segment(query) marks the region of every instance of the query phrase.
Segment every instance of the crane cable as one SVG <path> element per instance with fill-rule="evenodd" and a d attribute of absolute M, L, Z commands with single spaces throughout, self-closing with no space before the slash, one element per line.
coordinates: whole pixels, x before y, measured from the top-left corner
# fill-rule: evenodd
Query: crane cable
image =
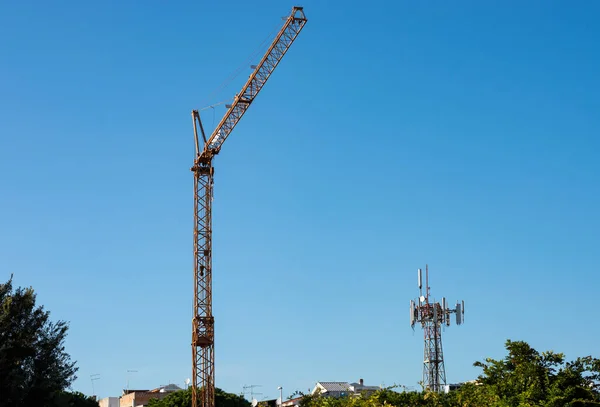
<path fill-rule="evenodd" d="M 226 103 L 232 100 L 234 98 L 230 98 L 230 99 L 213 104 L 200 109 L 199 112 L 210 109 L 214 110 L 213 111 L 213 118 L 211 127 L 214 127 L 215 123 L 215 107 Z"/>
<path fill-rule="evenodd" d="M 244 68 L 246 68 L 251 61 L 256 58 L 257 54 L 264 50 L 266 44 L 274 37 L 275 33 L 281 29 L 279 23 L 268 35 L 252 53 L 219 85 L 206 97 L 206 104 L 212 98 L 214 97 L 226 87 L 234 80 L 240 75 Z M 218 105 L 214 104 L 206 108 Z M 217 103 L 222 105 L 222 102 Z"/>

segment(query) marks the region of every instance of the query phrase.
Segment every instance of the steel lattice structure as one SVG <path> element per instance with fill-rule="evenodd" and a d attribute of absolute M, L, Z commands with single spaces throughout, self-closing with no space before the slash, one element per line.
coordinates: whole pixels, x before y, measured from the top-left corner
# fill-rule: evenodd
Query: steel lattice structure
<path fill-rule="evenodd" d="M 214 347 L 215 341 L 214 318 L 212 312 L 212 216 L 213 183 L 214 171 L 212 163 L 214 156 L 218 154 L 224 142 L 262 88 L 289 48 L 307 21 L 302 7 L 294 7 L 274 40 L 240 92 L 236 95 L 232 104 L 209 138 L 207 140 L 198 110 L 192 111 L 196 153 L 194 164 L 191 170 L 194 174 L 194 293 L 192 330 L 192 367 L 194 379 L 192 390 L 192 407 L 214 407 L 215 370 L 214 365 Z M 201 149 L 198 128 L 204 141 Z"/>
<path fill-rule="evenodd" d="M 430 288 L 428 284 L 428 266 L 426 266 L 426 276 L 425 293 L 423 296 L 422 285 L 422 276 L 421 269 L 418 270 L 418 282 L 420 293 L 417 301 L 411 300 L 410 305 L 410 322 L 412 328 L 418 322 L 422 326 L 424 334 L 424 351 L 422 385 L 425 390 L 436 392 L 443 391 L 446 385 L 446 378 L 442 342 L 442 328 L 443 324 L 450 325 L 450 314 L 456 313 L 456 324 L 461 325 L 464 319 L 464 301 L 456 304 L 455 309 L 449 309 L 446 303 L 446 299 L 442 297 L 442 303 L 431 300 L 430 295 Z"/>
<path fill-rule="evenodd" d="M 446 379 L 442 343 L 442 332 L 441 328 L 442 322 L 442 309 L 438 303 L 427 304 L 423 307 L 421 316 L 424 335 L 424 353 L 423 376 L 423 387 L 431 391 L 437 392 L 441 391 L 446 384 Z"/>

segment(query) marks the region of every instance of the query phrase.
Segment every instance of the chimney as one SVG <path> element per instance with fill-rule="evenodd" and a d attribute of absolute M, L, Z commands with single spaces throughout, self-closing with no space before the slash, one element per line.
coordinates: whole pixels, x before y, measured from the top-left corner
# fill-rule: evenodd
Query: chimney
<path fill-rule="evenodd" d="M 359 382 L 360 386 L 363 386 L 364 381 L 363 381 L 362 377 L 360 380 L 359 378 Z"/>

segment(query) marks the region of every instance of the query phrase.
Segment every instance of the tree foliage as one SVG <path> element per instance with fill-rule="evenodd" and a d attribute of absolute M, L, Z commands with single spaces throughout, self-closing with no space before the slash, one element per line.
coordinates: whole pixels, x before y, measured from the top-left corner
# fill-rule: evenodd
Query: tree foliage
<path fill-rule="evenodd" d="M 573 405 L 596 405 L 600 400 L 598 382 L 600 378 L 600 360 L 587 356 L 578 358 L 574 361 L 566 362 L 563 354 L 550 351 L 540 353 L 525 342 L 508 340 L 505 346 L 508 352 L 507 356 L 501 360 L 496 360 L 489 358 L 484 362 L 475 362 L 475 366 L 482 367 L 483 373 L 479 378 L 480 384 L 485 387 L 487 391 L 495 397 L 499 406 L 516 407 L 538 406 L 549 407 L 560 407 Z"/>
<path fill-rule="evenodd" d="M 475 362 L 475 366 L 482 368 L 482 373 L 475 382 L 465 384 L 458 389 L 447 394 L 426 392 L 397 392 L 393 388 L 382 389 L 369 396 L 350 397 L 339 399 L 309 395 L 303 397 L 300 407 L 386 407 L 390 406 L 471 407 L 600 407 L 600 360 L 588 356 L 580 357 L 573 361 L 566 362 L 563 354 L 550 351 L 540 353 L 524 342 L 507 340 L 506 344 L 507 356 L 500 360 L 488 359 L 484 362 Z"/>
<path fill-rule="evenodd" d="M 170 394 L 162 400 L 154 399 L 149 401 L 148 407 L 191 407 L 192 403 L 191 400 L 191 388 L 186 390 L 177 391 Z M 244 397 L 234 394 L 226 392 L 218 388 L 215 388 L 215 407 L 251 407 L 251 405 Z"/>
<path fill-rule="evenodd" d="M 62 393 L 76 378 L 75 374 L 77 369 L 63 347 L 68 328 L 67 323 L 63 321 L 52 322 L 49 317 L 49 312 L 44 310 L 42 306 L 36 306 L 36 296 L 32 288 L 18 288 L 13 290 L 12 277 L 9 281 L 0 285 L 0 406 L 54 406 Z"/>
<path fill-rule="evenodd" d="M 87 396 L 80 392 L 61 392 L 55 399 L 53 406 L 56 407 L 98 407 L 98 403 L 94 397 Z"/>

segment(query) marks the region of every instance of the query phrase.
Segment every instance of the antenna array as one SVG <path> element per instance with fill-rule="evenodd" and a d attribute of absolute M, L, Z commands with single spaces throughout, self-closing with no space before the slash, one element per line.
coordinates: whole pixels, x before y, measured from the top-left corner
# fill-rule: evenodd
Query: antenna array
<path fill-rule="evenodd" d="M 441 329 L 442 325 L 450 326 L 451 314 L 455 314 L 457 326 L 464 323 L 464 301 L 457 302 L 454 309 L 450 309 L 447 304 L 445 296 L 442 299 L 441 304 L 430 298 L 430 288 L 428 284 L 428 267 L 426 264 L 425 283 L 425 289 L 423 290 L 422 270 L 418 268 L 418 276 L 419 298 L 415 300 L 410 300 L 410 324 L 413 330 L 416 323 L 421 323 L 424 333 L 423 387 L 427 390 L 437 392 L 443 391 L 446 386 L 446 380 L 443 356 Z"/>

